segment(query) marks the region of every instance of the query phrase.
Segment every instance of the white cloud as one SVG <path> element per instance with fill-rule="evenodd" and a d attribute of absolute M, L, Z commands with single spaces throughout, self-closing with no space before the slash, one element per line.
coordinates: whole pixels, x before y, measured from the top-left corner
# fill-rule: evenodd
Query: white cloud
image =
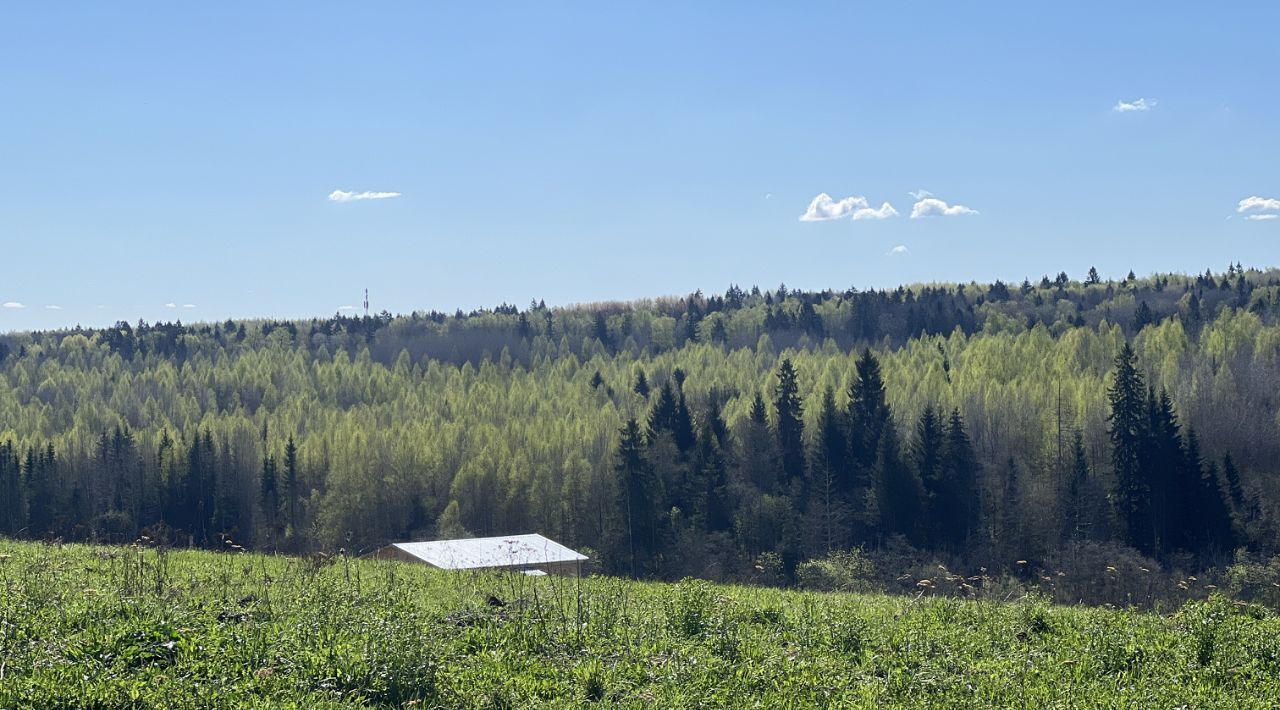
<path fill-rule="evenodd" d="M 764 197 L 764 199 L 768 200 L 771 199 L 772 195 L 772 193 L 766 193 Z"/>
<path fill-rule="evenodd" d="M 914 205 L 910 218 L 915 219 L 933 216 L 950 216 L 978 214 L 977 211 L 962 205 L 949 205 L 943 200 L 931 197 L 918 200 Z"/>
<path fill-rule="evenodd" d="M 177 304 L 173 302 L 169 302 L 163 305 L 167 308 L 173 309 L 171 308 L 177 308 Z"/>
<path fill-rule="evenodd" d="M 885 202 L 877 209 L 866 207 L 853 211 L 852 220 L 874 219 L 879 220 L 898 215 L 897 211 L 889 202 Z"/>
<path fill-rule="evenodd" d="M 62 306 L 54 304 L 45 305 L 45 309 L 52 310 L 63 310 Z"/>
<path fill-rule="evenodd" d="M 906 193 L 915 200 L 919 200 L 933 196 L 933 193 L 923 189 Z"/>
<path fill-rule="evenodd" d="M 889 256 L 901 255 L 909 253 L 909 249 L 904 245 L 896 245 L 885 254 Z"/>
<path fill-rule="evenodd" d="M 1280 219 L 1280 214 L 1270 213 L 1265 214 L 1252 214 L 1247 216 L 1247 219 L 1254 221 L 1264 221 Z"/>
<path fill-rule="evenodd" d="M 849 216 L 858 209 L 864 209 L 869 207 L 867 200 L 860 196 L 851 196 L 838 201 L 833 200 L 827 193 L 819 193 L 811 202 L 805 213 L 800 217 L 800 221 L 823 221 L 839 219 Z"/>
<path fill-rule="evenodd" d="M 812 200 L 807 210 L 799 219 L 804 222 L 825 221 L 841 219 L 848 217 L 854 220 L 883 219 L 897 215 L 896 209 L 886 201 L 878 208 L 872 208 L 864 196 L 852 196 L 836 201 L 826 193 L 821 193 Z"/>
<path fill-rule="evenodd" d="M 189 309 L 196 308 L 196 305 L 191 303 L 186 303 L 188 304 L 183 304 L 183 308 Z"/>
<path fill-rule="evenodd" d="M 1254 211 L 1261 212 L 1276 211 L 1280 211 L 1280 199 L 1266 198 L 1254 195 L 1238 201 L 1237 213 L 1242 213 Z"/>
<path fill-rule="evenodd" d="M 350 305 L 343 305 L 338 308 L 339 311 L 351 311 L 356 310 L 354 306 Z"/>
<path fill-rule="evenodd" d="M 328 199 L 334 202 L 345 202 L 365 200 L 379 200 L 399 197 L 403 193 L 395 192 L 376 192 L 372 191 L 352 192 L 340 190 L 334 190 L 329 194 Z"/>
<path fill-rule="evenodd" d="M 26 307 L 25 305 L 19 302 L 10 301 L 2 303 L 3 308 L 10 309 L 22 309 Z"/>
<path fill-rule="evenodd" d="M 1113 111 L 1121 113 L 1141 111 L 1149 111 L 1156 106 L 1158 102 L 1154 99 L 1139 98 L 1131 102 L 1120 101 L 1113 107 Z"/>

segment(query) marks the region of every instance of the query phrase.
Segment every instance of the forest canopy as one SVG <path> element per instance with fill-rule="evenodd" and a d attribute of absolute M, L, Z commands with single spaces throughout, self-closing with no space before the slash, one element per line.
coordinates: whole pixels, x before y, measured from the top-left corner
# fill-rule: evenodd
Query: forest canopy
<path fill-rule="evenodd" d="M 395 539 L 536 531 L 590 550 L 607 571 L 637 576 L 793 580 L 801 563 L 851 549 L 904 547 L 969 565 L 1002 566 L 1052 558 L 1073 545 L 1118 545 L 1163 564 L 1210 567 L 1240 549 L 1261 557 L 1276 555 L 1280 489 L 1280 271 L 1231 267 L 1221 273 L 1075 281 L 1063 274 L 1015 284 L 927 284 L 887 290 L 803 291 L 729 288 L 724 294 L 551 308 L 540 302 L 450 314 L 435 312 L 291 321 L 134 324 L 0 335 L 0 535 L 44 539 L 127 541 L 144 534 L 182 544 L 304 551 L 340 547 L 361 552 Z"/>

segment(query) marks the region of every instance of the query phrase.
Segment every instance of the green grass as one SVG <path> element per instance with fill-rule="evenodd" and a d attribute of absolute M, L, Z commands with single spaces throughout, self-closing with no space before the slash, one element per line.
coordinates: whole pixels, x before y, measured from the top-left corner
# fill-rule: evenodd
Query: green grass
<path fill-rule="evenodd" d="M 1280 619 L 1263 609 L 1216 597 L 1165 615 L 1117 610 L 1055 607 L 1035 598 L 1011 602 L 810 593 L 687 582 L 666 584 L 441 572 L 395 563 L 18 543 L 0 542 L 0 707 L 337 707 L 341 706 L 478 707 L 578 706 L 595 702 L 633 706 L 769 706 L 1274 707 L 1280 700 Z"/>

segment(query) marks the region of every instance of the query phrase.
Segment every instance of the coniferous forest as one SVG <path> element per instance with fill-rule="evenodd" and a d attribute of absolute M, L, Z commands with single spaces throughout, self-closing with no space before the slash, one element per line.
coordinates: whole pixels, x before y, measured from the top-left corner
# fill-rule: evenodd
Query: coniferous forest
<path fill-rule="evenodd" d="M 174 545 L 297 552 L 341 549 L 363 553 L 389 541 L 538 531 L 588 553 L 603 572 L 649 578 L 700 577 L 786 586 L 864 564 L 888 579 L 915 564 L 1029 577 L 1057 569 L 1064 597 L 1108 601 L 1124 586 L 1097 579 L 1071 586 L 1076 569 L 1188 574 L 1250 563 L 1261 569 L 1280 552 L 1280 272 L 1232 265 L 1224 271 L 1104 281 L 1092 270 L 1081 280 L 1061 274 L 1018 283 L 917 285 L 889 290 L 808 291 L 731 287 L 723 294 L 550 308 L 541 302 L 450 314 L 435 312 L 279 322 L 158 323 L 0 335 L 0 535 L 43 540 L 126 542 L 142 536 Z"/>

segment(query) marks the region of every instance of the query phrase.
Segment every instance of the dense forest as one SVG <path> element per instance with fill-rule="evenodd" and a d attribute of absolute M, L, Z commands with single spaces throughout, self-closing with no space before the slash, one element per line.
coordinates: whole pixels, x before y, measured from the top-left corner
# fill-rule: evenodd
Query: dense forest
<path fill-rule="evenodd" d="M 788 584 L 806 560 L 831 559 L 854 548 L 973 568 L 1048 568 L 1085 554 L 1129 555 L 1147 565 L 1200 571 L 1243 556 L 1264 561 L 1280 550 L 1280 272 L 1232 265 L 1224 272 L 1103 281 L 1092 269 L 1083 281 L 1060 274 L 1018 284 L 929 284 L 886 290 L 807 291 L 729 288 L 724 294 L 551 308 L 540 302 L 453 314 L 435 312 L 287 322 L 163 323 L 0 335 L 0 535 L 41 539 L 128 541 L 142 535 L 180 545 L 295 551 L 344 548 L 358 553 L 394 539 L 538 531 L 590 553 L 607 572 L 661 578 L 686 576 Z"/>

